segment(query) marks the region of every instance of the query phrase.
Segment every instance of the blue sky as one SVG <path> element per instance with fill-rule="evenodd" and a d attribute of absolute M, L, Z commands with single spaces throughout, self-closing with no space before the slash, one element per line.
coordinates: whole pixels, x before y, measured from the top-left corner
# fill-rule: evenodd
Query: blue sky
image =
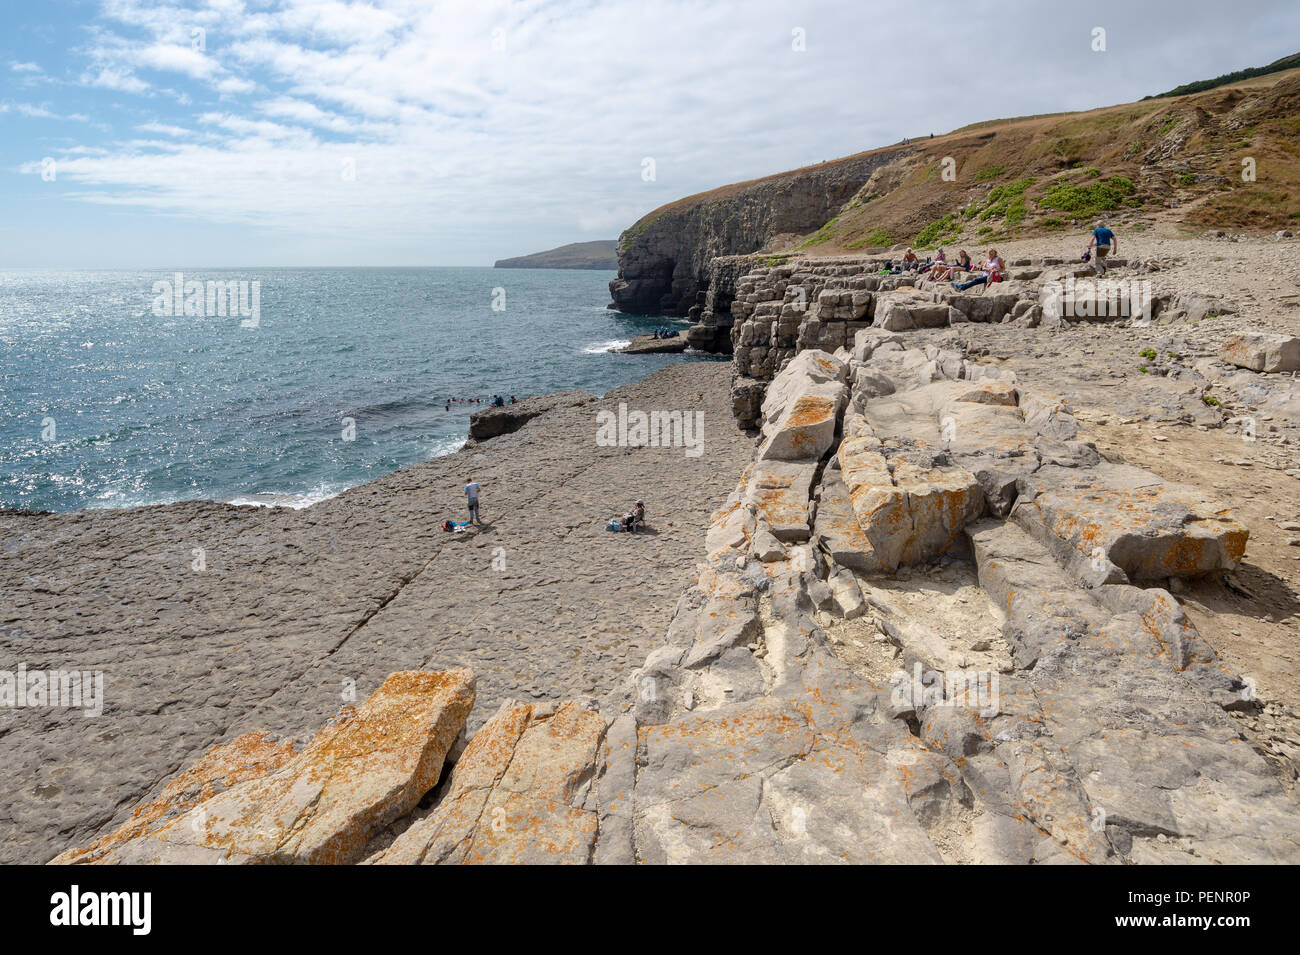
<path fill-rule="evenodd" d="M 479 265 L 573 241 L 612 237 L 655 206 L 694 192 L 985 119 L 1108 105 L 1298 52 L 1300 5 L 1290 0 L 1224 6 L 1202 0 L 1134 3 L 822 3 L 578 2 L 434 3 L 409 0 L 198 0 L 7 3 L 0 45 L 0 267 L 121 267 L 325 265 Z M 1095 27 L 1106 29 L 1106 51 L 1092 50 Z"/>

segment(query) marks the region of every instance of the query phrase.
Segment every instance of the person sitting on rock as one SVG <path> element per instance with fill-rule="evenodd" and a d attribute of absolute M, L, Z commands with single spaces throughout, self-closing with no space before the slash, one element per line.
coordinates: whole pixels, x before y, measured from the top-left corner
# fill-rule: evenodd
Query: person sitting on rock
<path fill-rule="evenodd" d="M 909 247 L 904 254 L 901 265 L 902 271 L 915 271 L 919 266 L 919 259 L 913 250 Z"/>
<path fill-rule="evenodd" d="M 1003 261 L 998 255 L 996 249 L 989 249 L 987 257 L 979 274 L 972 277 L 969 281 L 960 284 L 952 282 L 953 287 L 959 291 L 964 291 L 976 285 L 987 285 L 992 282 L 1001 282 L 1004 269 Z"/>
<path fill-rule="evenodd" d="M 937 262 L 930 274 L 931 280 L 935 282 L 954 280 L 960 271 L 969 270 L 971 264 L 969 254 L 964 250 L 960 250 L 951 265 L 945 262 L 941 267 Z"/>
<path fill-rule="evenodd" d="M 920 270 L 923 273 L 930 273 L 932 278 L 935 271 L 940 271 L 946 267 L 946 254 L 943 248 L 939 248 L 934 258 L 926 263 Z"/>
<path fill-rule="evenodd" d="M 645 510 L 643 501 L 637 500 L 633 508 L 624 515 L 623 524 L 624 531 L 635 533 L 638 526 L 644 526 Z"/>

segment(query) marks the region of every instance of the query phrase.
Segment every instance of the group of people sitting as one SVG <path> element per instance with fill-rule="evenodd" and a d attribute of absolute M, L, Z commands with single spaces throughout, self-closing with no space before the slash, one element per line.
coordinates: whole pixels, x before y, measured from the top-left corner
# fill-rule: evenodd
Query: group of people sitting
<path fill-rule="evenodd" d="M 475 404 L 481 404 L 483 399 L 477 398 L 447 398 L 445 404 L 445 410 L 450 412 L 452 404 L 456 403 Z M 501 407 L 508 403 L 502 395 L 494 395 L 490 401 L 490 406 L 495 407 Z M 517 403 L 516 397 L 512 395 L 509 400 L 509 404 Z"/>
<path fill-rule="evenodd" d="M 958 290 L 965 290 L 974 286 L 1003 280 L 1005 265 L 995 249 L 989 249 L 985 261 L 978 269 L 974 268 L 970 256 L 964 249 L 959 251 L 952 262 L 948 262 L 945 250 L 940 248 L 933 258 L 922 262 L 912 248 L 908 248 L 899 264 L 887 263 L 885 271 L 891 274 L 917 273 L 922 279 L 928 278 L 932 282 L 948 281 Z M 968 281 L 958 284 L 955 280 L 959 272 L 975 272 Z"/>
<path fill-rule="evenodd" d="M 656 339 L 667 339 L 677 337 L 680 332 L 676 329 L 670 329 L 666 327 L 660 327 L 655 330 L 653 334 Z"/>

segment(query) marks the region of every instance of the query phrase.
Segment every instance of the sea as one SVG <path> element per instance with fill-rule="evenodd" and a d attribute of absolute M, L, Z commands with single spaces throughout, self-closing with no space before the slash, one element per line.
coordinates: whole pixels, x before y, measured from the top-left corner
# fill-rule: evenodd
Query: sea
<path fill-rule="evenodd" d="M 679 360 L 717 360 L 703 355 L 620 355 L 610 350 L 674 319 L 622 315 L 606 308 L 611 271 L 446 268 L 176 269 L 131 271 L 0 270 L 0 507 L 68 511 L 87 508 L 118 508 L 199 499 L 245 504 L 302 507 L 409 465 L 454 452 L 464 444 L 471 414 L 500 394 L 507 400 L 574 388 L 601 394 Z"/>

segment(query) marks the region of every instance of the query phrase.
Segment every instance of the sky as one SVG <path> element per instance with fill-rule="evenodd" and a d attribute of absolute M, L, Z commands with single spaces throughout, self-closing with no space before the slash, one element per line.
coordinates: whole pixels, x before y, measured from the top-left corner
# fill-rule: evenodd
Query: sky
<path fill-rule="evenodd" d="M 566 243 L 614 237 L 643 214 L 681 196 L 983 120 L 1111 105 L 1295 53 L 1300 46 L 1300 4 L 1293 0 L 1094 2 L 767 2 L 673 2 L 345 0 L 2 0 L 5 26 L 0 36 L 0 268 L 108 268 L 482 265 Z"/>

